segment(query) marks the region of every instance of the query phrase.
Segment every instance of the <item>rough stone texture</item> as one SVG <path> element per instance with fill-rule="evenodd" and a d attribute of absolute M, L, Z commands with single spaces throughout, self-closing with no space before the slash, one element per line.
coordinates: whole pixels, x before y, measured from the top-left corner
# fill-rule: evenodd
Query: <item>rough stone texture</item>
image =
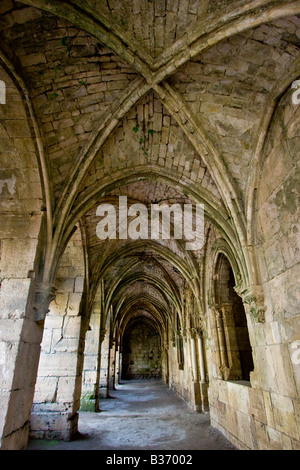
<path fill-rule="evenodd" d="M 0 308 L 1 439 L 3 448 L 25 448 L 30 421 L 31 436 L 70 439 L 77 432 L 79 404 L 101 408 L 98 397 L 108 396 L 118 383 L 126 358 L 126 336 L 129 327 L 142 319 L 157 333 L 162 379 L 196 411 L 210 411 L 211 422 L 239 449 L 299 449 L 299 343 L 299 109 L 292 85 L 299 77 L 300 6 L 296 2 L 220 0 L 216 1 L 175 0 L 146 2 L 79 0 L 75 2 L 49 2 L 44 0 L 2 1 L 0 7 L 0 78 L 5 95 L 0 104 Z M 142 202 L 148 209 L 152 203 L 203 203 L 205 208 L 204 247 L 198 250 L 186 250 L 185 239 L 99 240 L 97 206 L 103 203 L 117 204 L 119 196 L 127 196 L 129 205 Z"/>
<path fill-rule="evenodd" d="M 235 450 L 234 446 L 218 431 L 210 426 L 209 415 L 202 413 L 195 413 L 161 381 L 156 379 L 143 380 L 123 381 L 112 394 L 112 399 L 102 401 L 102 413 L 80 412 L 79 429 L 81 434 L 74 442 L 35 440 L 30 440 L 28 444 L 28 450 L 108 450 L 116 453 L 131 450 L 136 456 L 136 451 L 141 450 L 178 451 L 195 450 Z M 106 430 L 103 434 L 103 422 Z"/>
<path fill-rule="evenodd" d="M 41 211 L 42 197 L 37 160 L 24 105 L 18 90 L 5 70 L 0 66 L 0 79 L 5 81 L 7 106 L 1 104 L 0 115 L 0 137 L 1 159 L 0 184 L 0 215 L 1 219 L 0 230 L 0 341 L 1 357 L 0 361 L 1 405 L 2 449 L 13 449 L 17 447 L 26 447 L 30 414 L 28 407 L 34 391 L 35 377 L 42 331 L 34 324 L 32 314 L 34 278 L 31 274 L 36 269 L 39 233 L 41 225 Z M 18 414 L 14 413 L 18 409 Z"/>
<path fill-rule="evenodd" d="M 100 373 L 99 369 L 101 361 L 101 345 L 100 340 L 101 320 L 100 299 L 96 296 L 95 301 L 95 305 L 91 314 L 88 331 L 86 333 L 84 355 L 84 363 L 82 381 L 81 406 L 81 410 L 96 411 L 99 407 L 99 383 Z"/>
<path fill-rule="evenodd" d="M 75 232 L 66 249 L 61 259 L 57 275 L 56 288 L 57 288 L 55 300 L 51 302 L 44 326 L 42 346 L 30 424 L 30 435 L 39 438 L 53 438 L 70 439 L 76 431 L 78 417 L 77 413 L 80 403 L 80 386 L 78 389 L 78 380 L 81 384 L 82 378 L 79 367 L 81 359 L 80 344 L 82 320 L 80 314 L 80 305 L 83 289 L 81 279 L 84 274 L 80 233 Z"/>
<path fill-rule="evenodd" d="M 155 331 L 151 331 L 147 324 L 141 321 L 134 324 L 124 338 L 122 356 L 122 378 L 127 379 L 135 379 L 144 378 L 148 379 L 161 377 L 161 354 L 159 341 L 159 337 Z"/>

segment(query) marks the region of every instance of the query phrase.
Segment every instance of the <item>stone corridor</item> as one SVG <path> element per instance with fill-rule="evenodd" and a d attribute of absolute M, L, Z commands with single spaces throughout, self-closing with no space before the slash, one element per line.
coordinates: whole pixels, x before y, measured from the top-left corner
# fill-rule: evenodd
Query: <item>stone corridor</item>
<path fill-rule="evenodd" d="M 100 413 L 80 412 L 78 425 L 79 435 L 74 441 L 68 442 L 53 440 L 29 440 L 28 450 L 146 450 L 231 450 L 235 449 L 221 433 L 210 426 L 209 415 L 193 412 L 188 405 L 175 395 L 161 380 L 156 379 L 123 381 L 118 385 L 116 390 L 110 392 L 110 398 L 100 401 Z"/>
<path fill-rule="evenodd" d="M 120 446 L 130 445 L 120 424 L 125 418 L 136 437 L 135 445 L 145 445 L 147 435 L 139 412 L 145 407 L 144 421 L 154 430 L 149 439 L 152 446 L 233 446 L 239 450 L 300 450 L 300 21 L 300 0 L 0 0 L 0 450 L 23 450 L 41 445 L 47 446 L 111 445 L 113 439 Z M 130 404 L 130 384 L 140 380 L 135 411 Z M 159 403 L 150 403 L 155 394 L 163 402 L 170 400 L 161 417 L 157 417 Z M 106 420 L 110 430 L 105 437 L 99 423 Z M 81 427 L 89 439 L 76 440 Z M 181 423 L 177 423 L 175 408 L 180 410 Z M 152 425 L 155 416 L 160 426 Z"/>

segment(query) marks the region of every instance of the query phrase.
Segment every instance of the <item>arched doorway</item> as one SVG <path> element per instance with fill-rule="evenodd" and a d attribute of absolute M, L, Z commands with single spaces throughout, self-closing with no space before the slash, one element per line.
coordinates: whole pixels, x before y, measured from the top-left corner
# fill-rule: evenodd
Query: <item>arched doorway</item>
<path fill-rule="evenodd" d="M 225 379 L 232 380 L 241 380 L 250 381 L 250 373 L 254 368 L 246 315 L 242 300 L 236 292 L 234 288 L 236 284 L 233 271 L 229 261 L 223 253 L 219 253 L 217 260 L 215 270 L 214 286 L 217 316 L 217 327 L 218 333 L 221 364 Z"/>
<path fill-rule="evenodd" d="M 143 316 L 140 316 L 129 323 L 124 333 L 123 340 L 122 365 L 122 370 L 121 379 L 128 379 L 161 378 L 162 374 L 161 347 L 161 339 L 156 327 L 152 321 Z"/>

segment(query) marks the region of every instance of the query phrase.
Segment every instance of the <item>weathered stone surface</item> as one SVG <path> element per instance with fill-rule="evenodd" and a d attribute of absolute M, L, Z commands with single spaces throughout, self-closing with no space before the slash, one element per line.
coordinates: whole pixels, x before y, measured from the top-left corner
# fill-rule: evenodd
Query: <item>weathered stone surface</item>
<path fill-rule="evenodd" d="M 33 437 L 70 439 L 76 431 L 80 404 L 98 411 L 100 397 L 107 396 L 121 377 L 159 376 L 195 410 L 207 412 L 209 403 L 211 421 L 238 449 L 299 449 L 300 337 L 299 312 L 299 189 L 300 119 L 296 85 L 299 74 L 300 11 L 294 1 L 281 7 L 277 1 L 261 2 L 169 0 L 165 2 L 96 1 L 55 3 L 35 1 L 35 7 L 7 0 L 0 4 L 1 49 L 0 84 L 0 360 L 1 392 L 0 435 L 4 448 L 25 448 L 31 408 L 31 433 Z M 96 230 L 99 219 L 95 209 L 103 203 L 116 205 L 119 196 L 127 196 L 129 205 L 139 203 L 150 209 L 152 203 L 205 204 L 204 243 L 202 250 L 187 250 L 185 240 L 171 239 L 100 239 Z"/>

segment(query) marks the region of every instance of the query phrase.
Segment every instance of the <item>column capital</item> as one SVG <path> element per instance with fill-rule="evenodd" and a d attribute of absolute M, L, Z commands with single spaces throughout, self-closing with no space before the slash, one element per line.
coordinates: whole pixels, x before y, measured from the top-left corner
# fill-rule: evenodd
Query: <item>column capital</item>
<path fill-rule="evenodd" d="M 106 329 L 100 329 L 100 342 L 102 343 L 104 340 L 106 333 Z"/>
<path fill-rule="evenodd" d="M 191 336 L 193 339 L 202 338 L 203 336 L 203 332 L 201 328 L 194 327 L 196 328 L 192 328 L 190 329 L 191 335 Z"/>
<path fill-rule="evenodd" d="M 242 297 L 243 302 L 249 306 L 250 312 L 256 321 L 261 323 L 265 323 L 265 312 L 267 308 L 264 304 L 264 293 L 262 285 L 252 285 L 244 289 L 237 287 L 239 286 L 235 287 L 235 291 Z"/>
<path fill-rule="evenodd" d="M 54 284 L 45 282 L 43 283 L 37 283 L 35 291 L 35 297 L 33 306 L 34 312 L 34 321 L 38 323 L 44 322 L 46 315 L 49 311 L 49 306 L 52 300 L 54 300 L 56 296 L 56 291 L 57 289 Z"/>

